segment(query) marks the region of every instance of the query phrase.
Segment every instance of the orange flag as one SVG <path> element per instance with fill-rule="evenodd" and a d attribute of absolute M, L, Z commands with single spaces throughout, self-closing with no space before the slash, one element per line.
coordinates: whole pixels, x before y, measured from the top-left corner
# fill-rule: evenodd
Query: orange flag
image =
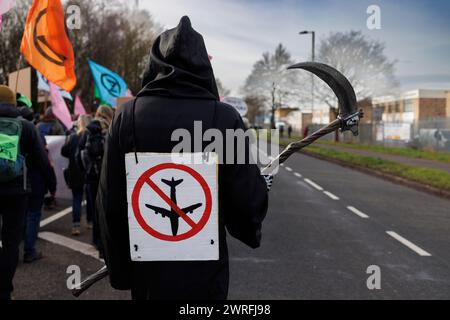
<path fill-rule="evenodd" d="M 76 78 L 74 70 L 74 55 L 72 46 L 68 37 L 65 31 L 65 26 L 64 11 L 62 6 L 60 0 L 34 0 L 29 12 L 26 23 L 21 45 L 21 51 L 26 60 L 47 79 L 58 86 L 67 91 L 71 91 L 76 86 Z"/>

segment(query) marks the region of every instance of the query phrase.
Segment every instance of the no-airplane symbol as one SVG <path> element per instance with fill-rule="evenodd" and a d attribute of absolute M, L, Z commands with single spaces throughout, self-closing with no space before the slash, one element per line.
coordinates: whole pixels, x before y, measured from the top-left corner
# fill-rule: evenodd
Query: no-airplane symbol
<path fill-rule="evenodd" d="M 193 237 L 201 231 L 208 221 L 210 217 L 212 205 L 212 197 L 210 188 L 203 177 L 193 169 L 185 165 L 170 163 L 163 163 L 151 168 L 143 173 L 137 181 L 132 194 L 132 202 L 133 212 L 138 223 L 147 233 L 156 238 L 165 241 L 181 241 Z M 194 199 L 200 198 L 189 206 L 181 208 L 177 202 L 177 187 L 184 183 L 184 179 L 176 179 L 174 172 L 184 173 L 191 179 L 199 192 L 192 195 Z M 166 234 L 158 231 L 156 227 L 150 225 L 145 217 L 149 214 L 148 210 L 164 219 L 168 218 L 171 226 L 171 234 Z M 140 199 L 143 187 L 147 185 L 151 188 L 161 200 L 162 199 L 166 206 L 157 206 L 152 203 L 154 199 Z M 196 223 L 189 215 L 203 207 L 204 209 L 201 217 Z M 189 231 L 179 234 L 179 225 L 180 219 L 190 226 Z M 163 176 L 170 177 L 156 180 L 153 177 L 158 173 L 163 173 Z M 161 183 L 170 187 L 169 194 L 160 188 Z M 139 204 L 144 202 L 147 210 L 142 210 Z M 175 169 L 175 171 L 170 170 L 170 174 L 164 172 L 170 169 Z"/>

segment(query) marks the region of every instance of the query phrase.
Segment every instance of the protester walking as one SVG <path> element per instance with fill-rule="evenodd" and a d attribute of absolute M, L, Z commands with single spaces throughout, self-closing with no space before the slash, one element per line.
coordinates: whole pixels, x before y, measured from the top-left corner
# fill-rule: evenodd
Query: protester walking
<path fill-rule="evenodd" d="M 51 166 L 41 140 L 33 124 L 24 119 L 20 118 L 20 113 L 16 106 L 16 95 L 8 87 L 0 85 L 0 204 L 0 213 L 2 220 L 2 248 L 0 252 L 0 299 L 10 300 L 13 289 L 13 280 L 19 258 L 19 245 L 23 237 L 24 224 L 31 187 L 30 181 L 27 177 L 27 170 L 35 169 L 44 174 L 51 170 Z"/>
<path fill-rule="evenodd" d="M 93 218 L 93 242 L 102 256 L 101 240 L 100 242 L 98 219 L 95 205 L 102 166 L 102 162 L 105 144 L 105 138 L 112 121 L 114 114 L 113 109 L 105 105 L 101 105 L 97 110 L 93 121 L 88 124 L 85 131 L 80 139 L 77 152 L 77 160 L 84 173 L 87 208 L 88 215 Z"/>
<path fill-rule="evenodd" d="M 55 172 L 53 166 L 48 166 L 46 171 L 44 172 L 38 168 L 32 167 L 28 169 L 28 178 L 31 184 L 31 192 L 29 198 L 28 208 L 26 218 L 24 242 L 24 254 L 23 261 L 26 263 L 31 263 L 43 258 L 42 252 L 36 250 L 36 243 L 38 235 L 44 202 L 45 196 L 49 191 L 51 200 L 55 198 L 57 184 Z M 45 138 L 42 134 L 38 133 L 38 135 L 48 157 L 47 145 Z"/>
<path fill-rule="evenodd" d="M 37 125 L 38 130 L 40 131 L 42 135 L 46 136 L 53 135 L 64 135 L 65 133 L 65 129 L 54 115 L 50 106 L 45 112 L 44 116 L 40 122 Z"/>
<path fill-rule="evenodd" d="M 78 118 L 77 125 L 77 131 L 71 134 L 67 139 L 61 150 L 61 155 L 69 159 L 69 165 L 64 171 L 64 176 L 67 186 L 71 189 L 72 195 L 72 235 L 77 236 L 81 234 L 81 221 L 82 205 L 85 181 L 83 172 L 76 160 L 76 154 L 81 138 L 85 133 L 92 119 L 91 115 L 82 115 Z M 86 217 L 88 228 L 92 228 L 93 220 L 92 212 L 90 209 Z"/>

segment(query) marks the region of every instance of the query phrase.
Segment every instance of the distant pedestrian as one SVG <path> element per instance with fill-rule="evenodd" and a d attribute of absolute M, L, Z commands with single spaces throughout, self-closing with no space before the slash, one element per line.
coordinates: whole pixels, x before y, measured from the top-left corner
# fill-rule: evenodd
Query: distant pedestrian
<path fill-rule="evenodd" d="M 284 137 L 284 132 L 285 130 L 284 125 L 280 125 L 279 130 L 281 139 L 282 138 Z"/>
<path fill-rule="evenodd" d="M 77 131 L 69 136 L 65 144 L 61 150 L 61 155 L 69 159 L 69 163 L 68 168 L 64 169 L 64 176 L 67 186 L 71 189 L 72 193 L 72 235 L 76 236 L 80 235 L 82 203 L 84 191 L 84 185 L 85 181 L 83 172 L 76 160 L 76 154 L 80 140 L 86 131 L 87 127 L 93 118 L 89 115 L 83 115 L 78 118 L 77 125 Z M 86 218 L 88 227 L 92 229 L 93 219 L 92 212 L 89 210 Z"/>
<path fill-rule="evenodd" d="M 303 131 L 303 138 L 306 138 L 308 136 L 309 132 L 309 126 L 306 126 Z"/>
<path fill-rule="evenodd" d="M 0 183 L 0 213 L 2 220 L 2 248 L 0 252 L 0 300 L 10 300 L 13 289 L 13 279 L 17 266 L 19 254 L 19 245 L 23 237 L 24 223 L 31 189 L 31 185 L 26 173 L 27 169 L 38 169 L 43 175 L 50 170 L 51 166 L 41 140 L 33 124 L 24 119 L 20 118 L 20 113 L 16 106 L 16 96 L 8 87 L 0 85 Z"/>
<path fill-rule="evenodd" d="M 80 140 L 77 153 L 77 160 L 84 173 L 86 198 L 87 204 L 87 211 L 89 216 L 93 217 L 93 243 L 102 254 L 99 231 L 98 220 L 96 212 L 95 203 L 97 195 L 98 187 L 102 166 L 102 162 L 104 151 L 106 135 L 113 119 L 114 113 L 111 107 L 101 105 L 97 110 L 94 120 L 88 124 L 86 129 Z"/>
<path fill-rule="evenodd" d="M 44 116 L 37 126 L 38 130 L 40 131 L 42 135 L 46 136 L 51 135 L 49 136 L 58 135 L 63 135 L 65 134 L 65 130 L 64 128 L 54 115 L 50 106 L 45 112 Z M 68 128 L 69 130 L 72 128 Z"/>
<path fill-rule="evenodd" d="M 288 127 L 288 136 L 290 140 L 292 135 L 293 129 L 291 125 L 290 124 Z"/>

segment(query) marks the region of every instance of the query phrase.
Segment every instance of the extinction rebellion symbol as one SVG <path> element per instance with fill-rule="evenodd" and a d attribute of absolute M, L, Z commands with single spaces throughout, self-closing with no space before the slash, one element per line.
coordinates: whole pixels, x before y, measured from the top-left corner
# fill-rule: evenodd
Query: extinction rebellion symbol
<path fill-rule="evenodd" d="M 47 13 L 47 9 L 43 9 L 45 10 L 40 11 L 36 19 L 33 31 L 33 41 L 36 49 L 41 55 L 44 58 L 50 62 L 59 66 L 64 66 L 64 62 L 67 58 L 55 52 L 49 45 L 47 41 L 43 35 L 38 35 L 38 26 L 41 20 Z M 52 53 L 53 57 L 48 54 L 44 48 L 47 48 L 48 51 Z"/>
<path fill-rule="evenodd" d="M 101 82 L 102 86 L 106 89 L 111 96 L 115 97 L 119 97 L 121 92 L 121 88 L 120 84 L 116 78 L 108 74 L 102 74 L 101 77 Z"/>

